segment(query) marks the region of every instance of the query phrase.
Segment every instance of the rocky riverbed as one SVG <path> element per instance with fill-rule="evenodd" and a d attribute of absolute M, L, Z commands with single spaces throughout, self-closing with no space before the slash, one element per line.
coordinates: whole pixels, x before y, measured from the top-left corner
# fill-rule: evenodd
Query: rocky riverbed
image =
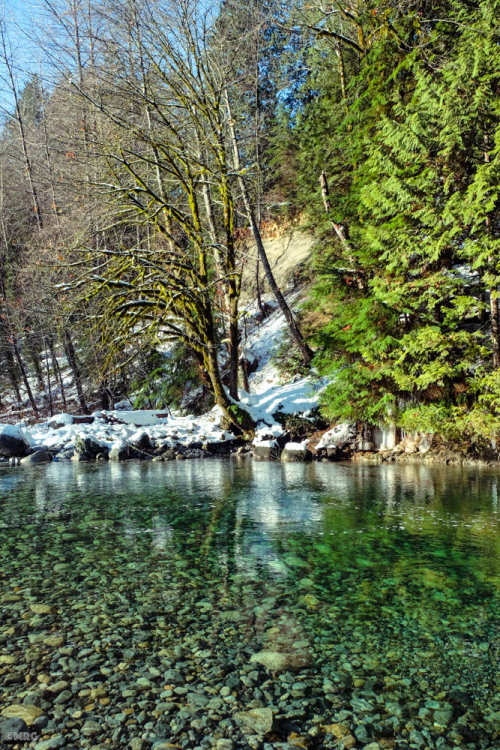
<path fill-rule="evenodd" d="M 168 748 L 290 750 L 294 748 L 417 748 L 494 750 L 500 741 L 498 686 L 498 614 L 499 594 L 498 517 L 491 513 L 492 479 L 459 475 L 448 480 L 421 467 L 403 467 L 364 467 L 317 464 L 291 465 L 191 461 L 164 466 L 151 463 L 106 466 L 70 464 L 0 471 L 2 592 L 1 599 L 0 715 L 4 742 L 15 733 L 32 736 L 18 747 L 159 750 Z"/>

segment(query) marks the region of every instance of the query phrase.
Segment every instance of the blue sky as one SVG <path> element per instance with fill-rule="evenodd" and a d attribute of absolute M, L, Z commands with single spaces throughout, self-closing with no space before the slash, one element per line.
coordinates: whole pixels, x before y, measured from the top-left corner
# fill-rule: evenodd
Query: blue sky
<path fill-rule="evenodd" d="M 21 23 L 29 17 L 31 2 L 28 0 L 4 0 L 0 0 L 0 8 L 4 7 L 6 16 L 14 15 L 19 22 Z"/>
<path fill-rule="evenodd" d="M 19 27 L 24 28 L 29 27 L 30 13 L 33 6 L 30 0 L 0 0 L 0 14 L 4 10 L 8 37 L 13 54 L 14 66 L 16 71 L 17 85 L 21 86 L 27 70 L 33 69 L 33 61 L 36 57 L 28 35 L 23 34 Z M 2 80 L 3 76 L 2 64 L 0 60 L 0 105 L 9 109 L 12 102 L 11 92 Z"/>

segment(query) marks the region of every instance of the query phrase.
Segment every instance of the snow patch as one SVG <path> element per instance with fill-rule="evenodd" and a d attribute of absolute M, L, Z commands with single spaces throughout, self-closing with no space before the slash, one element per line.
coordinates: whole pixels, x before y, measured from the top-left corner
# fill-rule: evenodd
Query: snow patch
<path fill-rule="evenodd" d="M 302 451 L 306 449 L 307 447 L 307 441 L 302 441 L 304 442 L 291 442 L 286 444 L 286 450 L 294 452 L 295 451 Z"/>
<path fill-rule="evenodd" d="M 61 413 L 55 415 L 48 420 L 47 424 L 52 427 L 62 426 L 67 425 L 71 425 L 74 421 L 74 417 L 69 414 Z"/>

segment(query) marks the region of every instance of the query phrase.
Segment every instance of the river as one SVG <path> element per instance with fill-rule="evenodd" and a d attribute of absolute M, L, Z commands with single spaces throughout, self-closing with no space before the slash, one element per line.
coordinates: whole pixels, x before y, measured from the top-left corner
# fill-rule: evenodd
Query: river
<path fill-rule="evenodd" d="M 4 733 L 27 726 L 25 747 L 54 748 L 231 748 L 439 748 L 500 748 L 499 633 L 500 595 L 500 474 L 493 471 L 416 465 L 285 464 L 233 459 L 96 465 L 68 463 L 0 469 L 0 527 L 1 621 L 0 694 Z"/>

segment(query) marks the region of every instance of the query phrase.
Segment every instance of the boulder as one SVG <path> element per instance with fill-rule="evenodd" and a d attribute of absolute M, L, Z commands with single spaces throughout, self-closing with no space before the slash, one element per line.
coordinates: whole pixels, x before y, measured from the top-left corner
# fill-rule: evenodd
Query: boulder
<path fill-rule="evenodd" d="M 130 455 L 130 451 L 129 446 L 125 443 L 114 443 L 110 451 L 108 456 L 110 460 L 120 461 L 124 461 L 129 459 Z"/>
<path fill-rule="evenodd" d="M 285 462 L 302 462 L 311 460 L 312 454 L 303 443 L 287 443 L 284 448 L 281 455 L 281 460 Z"/>
<path fill-rule="evenodd" d="M 421 435 L 418 445 L 418 449 L 421 454 L 426 454 L 431 450 L 433 443 L 433 437 L 434 437 L 432 433 L 425 433 Z"/>
<path fill-rule="evenodd" d="M 0 424 L 0 455 L 4 456 L 8 458 L 13 457 L 22 457 L 26 456 L 30 448 L 29 440 L 21 428 L 7 424 Z"/>
<path fill-rule="evenodd" d="M 265 440 L 253 443 L 253 458 L 259 460 L 275 460 L 279 458 L 281 453 L 281 448 L 276 440 Z"/>
<path fill-rule="evenodd" d="M 189 450 L 201 450 L 203 449 L 203 445 L 202 441 L 198 440 L 195 440 L 188 443 L 187 442 L 186 449 Z"/>
<path fill-rule="evenodd" d="M 129 442 L 131 446 L 141 452 L 146 451 L 152 451 L 152 445 L 148 433 L 144 431 L 139 431 L 130 438 Z"/>
<path fill-rule="evenodd" d="M 228 455 L 233 452 L 239 447 L 245 444 L 245 440 L 238 438 L 220 441 L 208 442 L 203 443 L 202 450 L 209 454 L 218 455 Z"/>
<path fill-rule="evenodd" d="M 328 460 L 340 460 L 344 458 L 355 451 L 371 450 L 373 446 L 368 437 L 358 433 L 357 425 L 354 423 L 340 423 L 332 428 L 314 434 L 311 438 L 308 444 L 308 448 L 312 451 L 315 457 L 321 458 L 328 458 Z"/>
<path fill-rule="evenodd" d="M 21 465 L 33 465 L 42 463 L 46 463 L 52 461 L 52 454 L 48 451 L 44 449 L 39 449 L 25 457 L 20 461 Z"/>
<path fill-rule="evenodd" d="M 56 461 L 62 461 L 71 460 L 73 455 L 73 449 L 64 447 L 62 449 L 58 451 L 54 459 Z"/>
<path fill-rule="evenodd" d="M 307 447 L 313 454 L 317 454 L 317 447 L 320 442 L 325 434 L 329 432 L 331 428 L 326 429 L 317 431 L 312 434 L 308 440 Z"/>
<path fill-rule="evenodd" d="M 103 452 L 103 447 L 96 440 L 91 437 L 87 437 L 80 435 L 75 437 L 74 452 L 74 460 L 82 460 L 79 458 L 83 456 L 83 460 L 95 460 L 97 456 Z"/>

